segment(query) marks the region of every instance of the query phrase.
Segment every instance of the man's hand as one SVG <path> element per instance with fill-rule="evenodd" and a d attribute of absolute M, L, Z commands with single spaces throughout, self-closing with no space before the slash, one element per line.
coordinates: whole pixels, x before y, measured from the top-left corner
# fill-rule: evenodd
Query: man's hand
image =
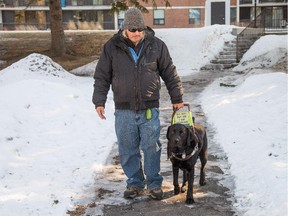
<path fill-rule="evenodd" d="M 178 110 L 184 107 L 184 103 L 180 103 L 176 104 L 171 105 L 173 106 L 173 110 L 176 111 L 174 110 Z"/>
<path fill-rule="evenodd" d="M 103 120 L 106 120 L 106 118 L 104 114 L 105 114 L 105 108 L 103 106 L 99 106 L 96 108 L 96 112 L 97 112 L 99 117 Z"/>

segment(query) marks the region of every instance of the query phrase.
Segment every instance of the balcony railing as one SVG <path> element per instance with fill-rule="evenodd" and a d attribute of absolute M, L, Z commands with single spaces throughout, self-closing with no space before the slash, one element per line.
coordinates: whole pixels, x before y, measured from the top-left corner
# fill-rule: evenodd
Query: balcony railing
<path fill-rule="evenodd" d="M 286 0 L 259 0 L 259 3 L 285 3 L 288 1 Z"/>
<path fill-rule="evenodd" d="M 287 34 L 288 30 L 287 15 L 285 18 L 283 10 L 287 10 L 287 6 L 283 8 L 279 7 L 277 8 L 267 8 L 263 9 L 261 13 L 255 18 L 257 19 L 252 21 L 237 35 L 236 56 L 236 61 L 239 62 L 242 57 L 242 56 L 259 37 L 265 33 L 272 32 L 283 33 Z"/>
<path fill-rule="evenodd" d="M 280 3 L 287 3 L 287 0 L 258 0 L 258 1 L 256 0 L 256 3 L 259 4 L 272 3 L 274 4 L 277 3 L 275 4 Z M 254 4 L 255 2 L 255 0 L 240 0 L 239 3 L 240 5 L 247 4 Z"/>
<path fill-rule="evenodd" d="M 247 27 L 240 32 L 237 36 L 236 49 L 236 61 L 239 62 L 243 55 L 258 38 L 264 33 L 265 29 L 265 10 L 263 10 L 256 18 L 256 19 L 250 22 Z"/>
<path fill-rule="evenodd" d="M 61 5 L 62 7 L 71 6 L 88 6 L 107 5 L 112 5 L 110 4 L 114 1 L 112 0 L 61 0 Z M 28 6 L 28 1 L 26 0 L 0 0 L 0 4 L 2 2 L 7 7 L 24 7 Z M 42 0 L 44 1 L 31 1 L 31 3 L 29 3 L 29 6 L 35 6 L 39 7 L 44 6 L 48 7 L 49 2 L 46 0 Z"/>

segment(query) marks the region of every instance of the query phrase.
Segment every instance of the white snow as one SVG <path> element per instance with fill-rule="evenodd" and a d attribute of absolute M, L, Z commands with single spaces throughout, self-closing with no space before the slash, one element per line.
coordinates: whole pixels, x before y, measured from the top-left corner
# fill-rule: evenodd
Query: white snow
<path fill-rule="evenodd" d="M 81 197 L 93 199 L 94 193 L 95 178 L 104 164 L 116 139 L 114 129 L 114 108 L 111 91 L 109 93 L 106 108 L 107 121 L 101 121 L 96 114 L 92 103 L 93 77 L 79 77 L 71 74 L 45 56 L 35 53 L 0 71 L 0 213 L 5 216 L 28 215 L 65 215 Z M 235 178 L 235 189 L 234 194 L 237 201 L 234 205 L 241 214 L 246 216 L 279 215 L 287 215 L 287 72 L 268 69 L 287 58 L 287 36 L 264 36 L 259 39 L 244 56 L 236 70 L 245 72 L 240 79 L 231 81 L 238 86 L 232 88 L 222 87 L 218 84 L 224 81 L 219 79 L 209 86 L 200 96 L 201 102 L 210 124 L 216 128 L 215 138 L 223 148 L 231 165 L 231 173 Z M 156 35 L 166 42 L 181 77 L 194 73 L 216 56 L 223 47 L 224 43 L 235 38 L 229 33 L 233 27 L 216 25 L 210 27 L 191 29 L 166 29 L 156 30 Z M 89 70 L 94 71 L 94 62 Z"/>

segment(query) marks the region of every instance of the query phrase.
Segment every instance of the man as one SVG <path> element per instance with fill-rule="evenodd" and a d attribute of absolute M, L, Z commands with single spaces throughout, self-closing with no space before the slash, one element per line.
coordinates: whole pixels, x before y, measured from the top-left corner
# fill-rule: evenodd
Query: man
<path fill-rule="evenodd" d="M 110 85 L 112 85 L 115 107 L 115 127 L 118 144 L 119 156 L 120 163 L 127 178 L 127 188 L 124 193 L 124 198 L 133 198 L 142 193 L 146 185 L 150 196 L 155 199 L 162 199 L 163 195 L 162 186 L 163 177 L 160 174 L 160 166 L 161 146 L 159 140 L 160 132 L 159 109 L 159 91 L 161 87 L 160 77 L 163 79 L 168 90 L 173 105 L 173 109 L 178 109 L 183 107 L 183 103 L 182 99 L 183 93 L 182 85 L 177 73 L 176 69 L 172 62 L 168 49 L 164 42 L 154 36 L 154 31 L 150 28 L 145 26 L 143 17 L 139 9 L 134 8 L 130 8 L 125 14 L 123 26 L 104 46 L 94 74 L 94 87 L 93 100 L 98 114 L 101 119 L 106 119 L 105 112 L 105 104 Z M 144 159 L 144 167 L 142 165 L 140 149 L 143 151 Z"/>

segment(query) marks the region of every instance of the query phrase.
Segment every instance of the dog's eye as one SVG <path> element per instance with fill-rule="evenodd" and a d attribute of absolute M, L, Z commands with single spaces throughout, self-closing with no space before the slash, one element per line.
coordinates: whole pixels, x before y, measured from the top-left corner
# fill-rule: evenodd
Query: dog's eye
<path fill-rule="evenodd" d="M 185 132 L 182 130 L 179 131 L 180 135 L 181 135 Z"/>

